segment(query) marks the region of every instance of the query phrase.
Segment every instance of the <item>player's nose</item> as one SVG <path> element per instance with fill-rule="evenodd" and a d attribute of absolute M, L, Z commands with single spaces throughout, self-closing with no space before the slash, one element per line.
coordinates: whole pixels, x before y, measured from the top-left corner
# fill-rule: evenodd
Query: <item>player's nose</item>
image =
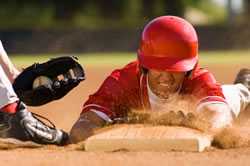
<path fill-rule="evenodd" d="M 172 74 L 170 73 L 162 73 L 159 78 L 159 82 L 164 82 L 173 83 L 174 82 L 174 78 Z"/>

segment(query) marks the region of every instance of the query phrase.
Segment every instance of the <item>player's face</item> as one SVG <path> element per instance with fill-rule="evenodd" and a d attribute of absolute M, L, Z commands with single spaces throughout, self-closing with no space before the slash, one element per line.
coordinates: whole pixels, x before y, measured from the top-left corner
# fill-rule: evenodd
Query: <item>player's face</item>
<path fill-rule="evenodd" d="M 185 76 L 185 72 L 172 72 L 162 71 L 151 69 L 148 72 L 148 80 L 150 88 L 156 95 L 162 98 L 168 98 L 171 93 L 174 93 L 178 91 L 183 82 Z"/>

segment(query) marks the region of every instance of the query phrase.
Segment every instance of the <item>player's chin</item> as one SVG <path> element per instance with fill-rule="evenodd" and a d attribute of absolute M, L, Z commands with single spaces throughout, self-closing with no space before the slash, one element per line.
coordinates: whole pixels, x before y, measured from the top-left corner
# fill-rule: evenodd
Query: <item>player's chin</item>
<path fill-rule="evenodd" d="M 163 99 L 168 99 L 169 97 L 169 93 L 170 95 L 169 91 L 158 90 L 155 94 L 159 97 Z"/>
<path fill-rule="evenodd" d="M 179 88 L 176 86 L 160 86 L 158 90 L 160 92 L 168 94 L 177 92 Z"/>

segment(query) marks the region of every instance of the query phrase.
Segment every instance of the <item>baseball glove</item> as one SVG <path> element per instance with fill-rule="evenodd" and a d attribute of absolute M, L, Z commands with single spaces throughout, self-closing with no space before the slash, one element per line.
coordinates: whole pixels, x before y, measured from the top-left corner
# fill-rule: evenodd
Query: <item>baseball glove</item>
<path fill-rule="evenodd" d="M 21 73 L 15 80 L 13 84 L 13 87 L 20 100 L 30 106 L 39 106 L 61 98 L 65 96 L 68 92 L 78 85 L 79 83 L 85 79 L 85 75 L 84 70 L 78 62 L 76 57 L 68 56 L 60 57 L 51 59 L 44 63 L 36 63 L 24 69 Z"/>

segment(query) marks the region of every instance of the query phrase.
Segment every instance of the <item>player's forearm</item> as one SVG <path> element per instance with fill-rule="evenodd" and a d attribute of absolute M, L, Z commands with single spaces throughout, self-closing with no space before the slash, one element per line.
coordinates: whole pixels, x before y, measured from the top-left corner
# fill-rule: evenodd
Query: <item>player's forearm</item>
<path fill-rule="evenodd" d="M 10 81 L 13 82 L 15 78 L 16 78 L 19 73 L 19 71 L 17 69 L 10 60 L 3 46 L 2 45 L 1 40 L 0 43 L 0 63 L 3 69 L 7 75 Z"/>
<path fill-rule="evenodd" d="M 70 132 L 70 142 L 73 143 L 77 143 L 86 139 L 94 134 L 94 130 L 98 128 L 98 126 L 92 123 L 88 122 L 80 122 L 82 123 L 78 123 L 74 125 Z"/>
<path fill-rule="evenodd" d="M 90 112 L 83 113 L 78 120 L 73 126 L 70 132 L 70 139 L 71 143 L 77 143 L 86 139 L 94 134 L 95 130 L 102 127 L 106 122 L 95 114 L 94 112 L 88 111 Z"/>

